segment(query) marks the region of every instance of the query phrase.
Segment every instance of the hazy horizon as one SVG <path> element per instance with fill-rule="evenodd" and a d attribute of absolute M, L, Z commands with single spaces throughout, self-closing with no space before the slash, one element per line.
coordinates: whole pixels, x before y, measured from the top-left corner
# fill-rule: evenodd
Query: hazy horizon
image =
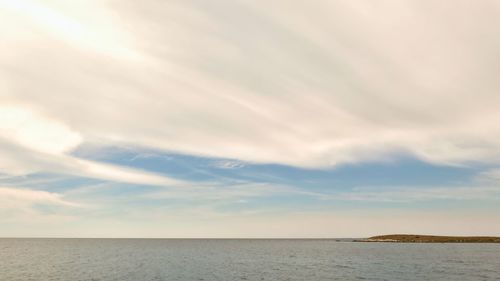
<path fill-rule="evenodd" d="M 0 0 L 0 237 L 41 237 L 290 238 L 363 237 L 397 233 L 465 236 L 500 236 L 500 36 L 500 1 L 472 1 L 364 1 L 223 1 L 175 0 L 170 1 L 46 0 Z"/>

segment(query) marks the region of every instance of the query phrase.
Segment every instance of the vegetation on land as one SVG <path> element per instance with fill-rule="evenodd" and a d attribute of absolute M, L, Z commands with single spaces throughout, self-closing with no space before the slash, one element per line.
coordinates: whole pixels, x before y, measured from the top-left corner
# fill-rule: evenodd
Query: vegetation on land
<path fill-rule="evenodd" d="M 356 241 L 365 242 L 395 242 L 418 243 L 500 243 L 500 237 L 480 236 L 445 236 L 423 235 L 401 234 L 392 234 L 390 235 L 386 235 L 374 236 L 366 239 L 358 240 Z"/>

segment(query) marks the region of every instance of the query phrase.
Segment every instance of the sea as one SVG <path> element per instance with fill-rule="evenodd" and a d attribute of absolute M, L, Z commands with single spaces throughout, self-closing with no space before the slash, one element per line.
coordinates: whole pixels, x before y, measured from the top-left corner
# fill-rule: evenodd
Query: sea
<path fill-rule="evenodd" d="M 105 281 L 110 280 L 125 281 L 188 280 L 220 281 L 225 280 L 300 280 L 308 281 L 329 280 L 448 280 L 456 281 L 500 280 L 500 244 L 467 244 L 453 243 L 447 244 L 403 243 L 374 243 L 327 240 L 245 239 L 27 239 L 8 238 L 0 240 L 0 281 Z"/>

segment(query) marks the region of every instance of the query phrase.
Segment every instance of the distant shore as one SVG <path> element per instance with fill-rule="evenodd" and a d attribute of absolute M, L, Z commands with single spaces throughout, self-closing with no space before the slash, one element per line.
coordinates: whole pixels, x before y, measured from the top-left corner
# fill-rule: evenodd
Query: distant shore
<path fill-rule="evenodd" d="M 381 242 L 404 243 L 500 243 L 500 237 L 478 236 L 442 236 L 424 235 L 402 234 L 393 234 L 389 235 L 385 235 L 375 236 L 369 238 L 363 239 L 358 239 L 354 242 Z"/>

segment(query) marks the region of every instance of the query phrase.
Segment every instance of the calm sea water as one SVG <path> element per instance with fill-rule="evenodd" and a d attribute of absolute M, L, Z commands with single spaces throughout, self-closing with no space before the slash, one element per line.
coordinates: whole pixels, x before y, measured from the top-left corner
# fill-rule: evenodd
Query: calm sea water
<path fill-rule="evenodd" d="M 311 281 L 326 280 L 500 280 L 500 244 L 405 244 L 338 242 L 331 240 L 185 240 L 153 239 L 0 239 L 0 281 L 29 280 L 43 281 L 74 280 L 91 281 L 106 280 L 143 281 L 164 280 L 304 280 Z"/>

